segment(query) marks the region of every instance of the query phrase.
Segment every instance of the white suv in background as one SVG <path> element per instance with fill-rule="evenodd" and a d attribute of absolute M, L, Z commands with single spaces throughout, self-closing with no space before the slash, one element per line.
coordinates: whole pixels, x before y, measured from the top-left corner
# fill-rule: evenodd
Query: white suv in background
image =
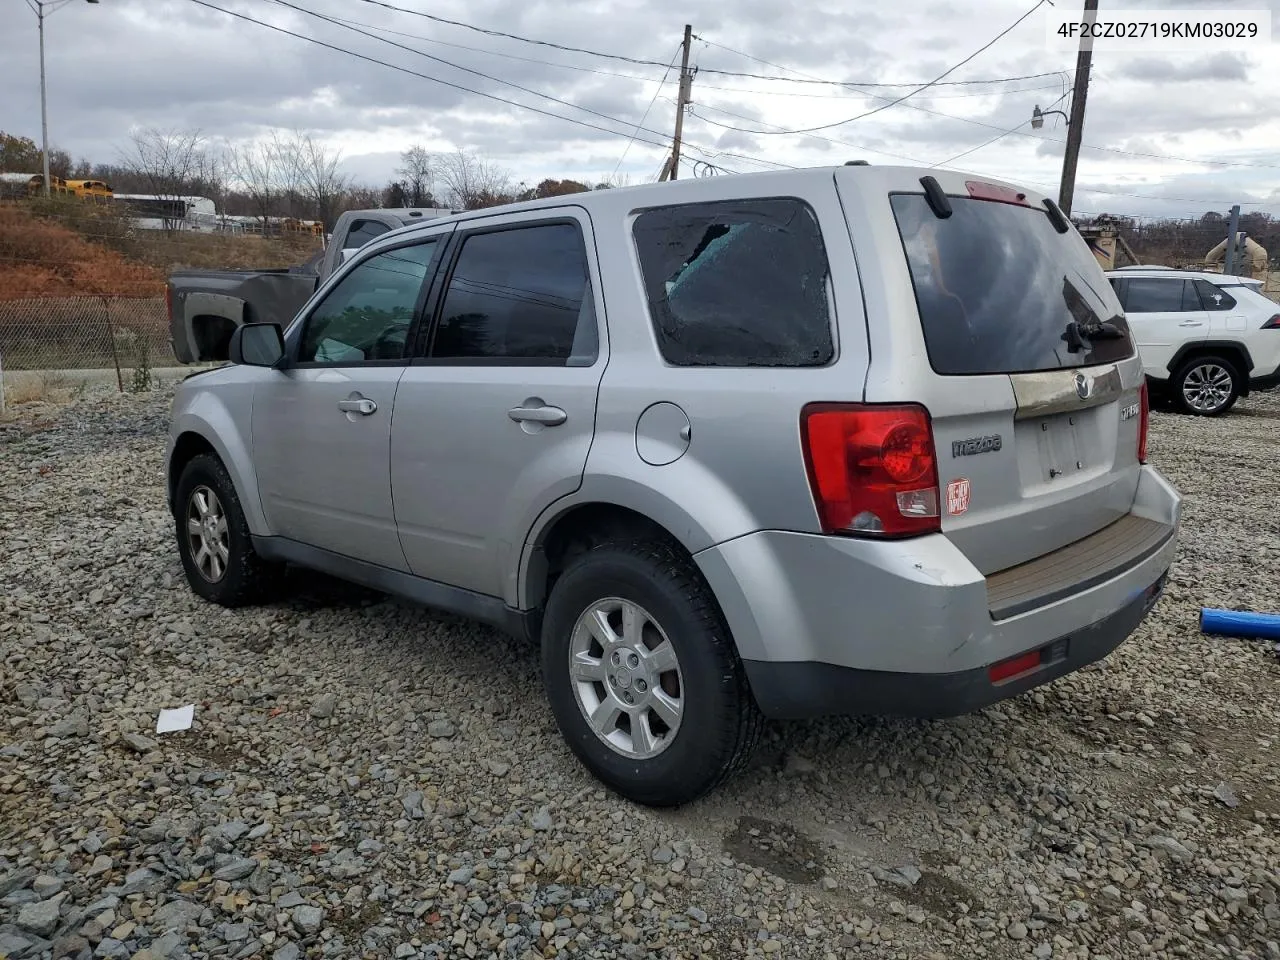
<path fill-rule="evenodd" d="M 1246 396 L 1251 390 L 1270 389 L 1280 385 L 1280 306 L 1262 294 L 1262 281 L 1226 275 L 1143 265 L 1110 271 L 1106 274 L 1121 301 L 1154 396 L 1164 395 L 1186 413 L 1213 417 L 1228 412 L 1239 396 Z"/>

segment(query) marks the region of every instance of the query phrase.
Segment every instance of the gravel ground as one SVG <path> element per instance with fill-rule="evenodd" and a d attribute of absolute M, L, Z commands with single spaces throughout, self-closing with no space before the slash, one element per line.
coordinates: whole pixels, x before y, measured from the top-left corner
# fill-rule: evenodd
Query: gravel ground
<path fill-rule="evenodd" d="M 1151 456 L 1187 496 L 1181 550 L 1168 593 L 1134 638 L 1103 664 L 981 714 L 945 722 L 838 720 L 772 726 L 751 770 L 699 804 L 666 814 L 635 807 L 599 789 L 562 744 L 542 695 L 534 650 L 477 626 L 307 576 L 287 603 L 234 613 L 195 600 L 183 581 L 163 500 L 161 459 L 169 392 L 144 397 L 91 392 L 66 409 L 26 407 L 0 432 L 0 957 L 632 957 L 1280 957 L 1280 667 L 1265 643 L 1207 639 L 1197 632 L 1200 605 L 1280 611 L 1276 451 L 1280 396 L 1254 396 L 1220 422 L 1155 415 Z M 193 729 L 155 735 L 157 710 L 195 703 Z"/>

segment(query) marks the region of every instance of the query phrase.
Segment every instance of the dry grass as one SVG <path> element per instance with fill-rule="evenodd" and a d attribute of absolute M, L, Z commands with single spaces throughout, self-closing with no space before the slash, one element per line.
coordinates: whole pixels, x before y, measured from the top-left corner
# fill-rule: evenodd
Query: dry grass
<path fill-rule="evenodd" d="M 151 231 L 138 228 L 115 207 L 58 198 L 0 206 L 0 300 L 28 298 L 84 296 L 149 297 L 163 294 L 165 276 L 174 269 L 229 269 L 282 268 L 302 263 L 322 246 L 318 237 L 297 234 L 276 238 L 247 235 Z"/>
<path fill-rule="evenodd" d="M 29 211 L 13 206 L 2 206 L 0 210 L 0 299 L 6 300 L 49 296 L 154 296 L 163 292 L 163 274 L 153 267 L 130 261 L 118 251 L 88 240 L 62 225 L 35 217 Z"/>
<path fill-rule="evenodd" d="M 74 380 L 58 373 L 39 372 L 25 372 L 14 374 L 6 374 L 3 381 L 5 418 L 17 415 L 16 407 L 34 404 L 60 405 L 72 402 L 84 394 L 88 384 L 82 380 Z"/>

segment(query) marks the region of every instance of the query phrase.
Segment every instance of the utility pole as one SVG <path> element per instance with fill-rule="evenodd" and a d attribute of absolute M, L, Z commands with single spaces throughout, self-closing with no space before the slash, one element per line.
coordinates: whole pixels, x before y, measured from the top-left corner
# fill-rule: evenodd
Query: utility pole
<path fill-rule="evenodd" d="M 1230 210 L 1228 226 L 1228 234 L 1226 246 L 1224 251 L 1223 270 L 1223 275 L 1237 275 L 1237 254 L 1238 232 L 1240 205 L 1233 205 Z"/>
<path fill-rule="evenodd" d="M 41 120 L 42 128 L 42 157 L 43 191 L 45 196 L 49 197 L 51 193 L 50 183 L 48 134 L 47 130 L 46 79 L 44 45 L 44 3 L 36 0 L 36 11 L 38 22 L 40 71 Z"/>
<path fill-rule="evenodd" d="M 1084 117 L 1092 54 L 1092 37 L 1082 36 L 1078 52 L 1070 116 L 1068 123 L 1067 140 L 1064 156 L 1059 198 L 1059 206 L 1065 215 L 1070 216 L 1073 199 L 1079 152 L 1082 138 Z M 1083 22 L 1092 26 L 1096 21 L 1097 16 L 1098 0 L 1085 0 Z"/>
<path fill-rule="evenodd" d="M 37 15 L 39 43 L 40 80 L 42 143 L 42 155 L 43 192 L 47 198 L 51 194 L 49 163 L 49 150 L 47 126 L 47 104 L 44 44 L 44 33 L 45 7 L 49 6 L 50 14 L 72 0 L 29 0 L 29 4 Z M 85 0 L 91 4 L 97 4 L 100 0 Z"/>
<path fill-rule="evenodd" d="M 689 102 L 692 78 L 688 66 L 691 44 L 691 25 L 685 24 L 682 47 L 682 59 L 672 151 L 669 166 L 665 168 L 660 180 L 677 179 L 681 148 L 683 121 L 686 108 Z"/>

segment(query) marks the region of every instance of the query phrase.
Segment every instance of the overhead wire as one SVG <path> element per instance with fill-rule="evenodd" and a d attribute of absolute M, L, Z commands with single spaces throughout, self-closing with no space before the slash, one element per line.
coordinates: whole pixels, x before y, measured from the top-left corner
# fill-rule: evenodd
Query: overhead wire
<path fill-rule="evenodd" d="M 1026 118 L 1015 126 L 1004 131 L 976 146 L 941 161 L 930 164 L 931 167 L 944 166 L 980 150 L 1014 133 L 1031 121 L 1032 118 Z M 1051 109 L 1068 96 L 1064 92 L 1060 97 L 1048 104 Z"/>
<path fill-rule="evenodd" d="M 1168 154 L 1157 154 L 1106 147 L 1083 143 L 1081 148 L 1091 150 L 1147 159 L 1166 160 L 1209 166 L 1219 166 L 1267 169 L 1280 169 L 1280 165 L 1245 161 L 1232 161 L 1191 158 Z M 904 102 L 905 97 L 885 104 L 884 109 L 899 102 L 907 108 L 933 116 L 1000 131 L 1002 136 L 1017 136 L 1038 141 L 1065 144 L 1065 139 L 1032 134 L 1019 129 L 1023 124 L 1007 130 L 988 122 L 960 116 L 924 107 L 916 103 Z M 792 69 L 775 64 L 753 55 L 727 46 L 700 36 L 701 41 L 748 59 L 785 69 Z M 805 80 L 827 83 L 839 83 L 802 74 Z M 872 93 L 863 93 L 867 98 L 875 100 L 891 100 L 886 97 Z M 725 129 L 749 133 L 757 132 L 727 125 L 723 125 Z M 856 88 L 870 85 L 847 83 L 842 85 Z M 1063 75 L 1064 71 L 1056 71 L 1039 76 Z"/>
<path fill-rule="evenodd" d="M 383 0 L 360 0 L 369 5 L 496 37 L 549 48 L 644 66 L 662 67 L 666 65 L 661 61 L 638 58 L 543 40 L 485 27 L 402 6 Z M 755 79 L 840 86 L 848 86 L 851 82 L 776 76 L 703 67 L 700 72 Z M 1011 77 L 942 82 L 935 80 L 928 85 L 968 85 L 1001 83 L 1042 78 L 1055 75 L 1058 71 Z M 916 86 L 917 82 L 871 82 L 856 85 L 886 88 Z"/>
<path fill-rule="evenodd" d="M 653 96 L 636 126 L 613 170 L 613 175 L 616 175 L 632 146 L 635 141 L 635 137 L 643 127 L 644 122 L 647 118 L 658 98 L 663 86 L 666 82 L 670 72 L 680 55 L 680 48 L 684 44 L 680 44 L 675 55 L 670 62 L 655 90 Z"/>
<path fill-rule="evenodd" d="M 196 4 L 291 37 L 434 83 L 553 119 L 561 120 L 582 127 L 611 135 L 628 137 L 633 141 L 664 149 L 669 147 L 670 139 L 666 134 L 643 127 L 642 132 L 660 136 L 662 140 L 655 140 L 602 126 L 589 121 L 567 116 L 529 104 L 524 103 L 427 74 L 261 20 L 247 14 L 225 8 L 205 0 L 189 0 Z M 605 118 L 615 123 L 629 125 L 625 121 L 530 90 L 535 94 Z M 684 147 L 708 156 L 725 156 L 722 152 L 710 150 L 693 143 L 685 142 Z M 437 59 L 428 54 L 421 54 L 432 59 Z M 519 89 L 529 89 L 513 83 Z M 281 4 L 283 0 L 271 0 Z"/>
<path fill-rule="evenodd" d="M 545 99 L 558 105 L 574 109 L 619 124 L 630 125 L 616 117 L 572 102 L 521 84 L 477 69 L 452 62 L 385 37 L 381 37 L 355 26 L 344 23 L 328 15 L 307 9 L 288 0 L 267 0 L 272 3 L 338 26 L 369 38 L 484 79 L 509 86 L 522 92 Z M 666 136 L 661 132 L 638 125 L 632 139 L 641 131 L 660 137 Z M 610 131 L 626 136 L 624 131 Z"/>
<path fill-rule="evenodd" d="M 604 127 L 586 120 L 566 116 L 528 104 L 523 103 L 427 74 L 346 48 L 257 19 L 249 15 L 221 7 L 206 0 L 190 0 L 190 2 L 304 41 L 319 46 L 457 90 L 554 119 L 560 120 L 586 128 L 617 136 L 629 136 L 625 132 Z M 650 145 L 665 148 L 668 143 L 635 138 Z"/>
<path fill-rule="evenodd" d="M 1027 10 L 1011 24 L 982 46 L 966 57 L 946 70 L 937 77 L 886 103 L 855 116 L 825 124 L 790 130 L 766 131 L 767 135 L 788 135 L 809 133 L 835 128 L 877 114 L 901 103 L 930 87 L 939 84 L 944 78 L 971 61 L 996 43 L 1018 26 L 1049 0 L 1038 0 L 1035 4 Z"/>

